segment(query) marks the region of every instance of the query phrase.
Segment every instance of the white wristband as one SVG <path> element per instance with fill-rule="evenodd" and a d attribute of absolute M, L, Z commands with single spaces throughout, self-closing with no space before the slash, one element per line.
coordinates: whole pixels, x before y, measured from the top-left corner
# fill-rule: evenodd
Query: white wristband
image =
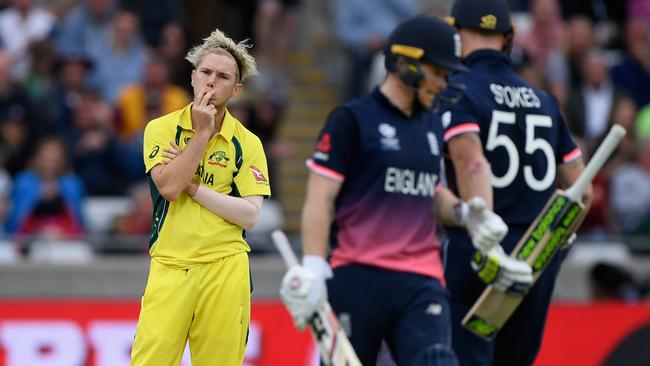
<path fill-rule="evenodd" d="M 303 267 L 314 272 L 317 275 L 324 280 L 328 279 L 333 277 L 333 273 L 329 265 L 322 256 L 315 255 L 303 255 Z"/>
<path fill-rule="evenodd" d="M 464 227 L 466 226 L 469 213 L 470 209 L 468 204 L 464 201 L 460 201 L 454 205 L 454 217 L 458 225 Z"/>

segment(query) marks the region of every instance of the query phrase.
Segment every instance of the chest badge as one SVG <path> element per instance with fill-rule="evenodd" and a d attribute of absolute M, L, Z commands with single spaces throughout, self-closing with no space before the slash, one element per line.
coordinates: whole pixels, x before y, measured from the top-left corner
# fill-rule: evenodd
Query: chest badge
<path fill-rule="evenodd" d="M 206 162 L 210 165 L 216 165 L 220 167 L 227 167 L 227 165 L 230 159 L 228 158 L 226 153 L 223 151 L 215 151 L 215 152 L 211 154 L 208 158 L 208 162 Z"/>
<path fill-rule="evenodd" d="M 381 123 L 378 127 L 378 131 L 382 137 L 380 138 L 381 146 L 383 150 L 400 150 L 400 144 L 399 140 L 396 136 L 396 128 L 386 123 Z"/>

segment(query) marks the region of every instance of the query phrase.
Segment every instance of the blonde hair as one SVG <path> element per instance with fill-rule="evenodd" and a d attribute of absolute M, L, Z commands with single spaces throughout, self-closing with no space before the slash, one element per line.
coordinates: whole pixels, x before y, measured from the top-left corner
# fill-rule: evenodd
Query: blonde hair
<path fill-rule="evenodd" d="M 252 47 L 248 39 L 237 43 L 227 36 L 217 28 L 209 36 L 205 38 L 203 43 L 192 48 L 187 54 L 185 58 L 196 68 L 205 56 L 211 53 L 226 55 L 230 55 L 235 61 L 237 65 L 238 80 L 242 81 L 250 77 L 258 74 L 257 67 L 255 60 L 248 52 L 248 49 Z"/>

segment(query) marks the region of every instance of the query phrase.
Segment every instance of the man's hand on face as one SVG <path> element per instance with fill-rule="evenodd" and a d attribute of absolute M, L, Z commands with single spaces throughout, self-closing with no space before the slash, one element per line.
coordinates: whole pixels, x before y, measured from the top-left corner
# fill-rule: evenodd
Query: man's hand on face
<path fill-rule="evenodd" d="M 217 111 L 216 107 L 210 103 L 210 101 L 216 90 L 211 88 L 205 87 L 195 96 L 191 112 L 192 116 L 192 120 L 197 133 L 204 133 L 202 132 L 212 133 L 215 123 L 215 118 Z"/>

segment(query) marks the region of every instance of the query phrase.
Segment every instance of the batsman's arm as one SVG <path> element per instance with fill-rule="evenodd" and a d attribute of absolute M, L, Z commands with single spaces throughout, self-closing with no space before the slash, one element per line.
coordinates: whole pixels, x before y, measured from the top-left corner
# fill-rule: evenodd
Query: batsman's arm
<path fill-rule="evenodd" d="M 303 250 L 304 255 L 315 255 L 325 258 L 327 254 L 328 247 L 330 226 L 334 217 L 334 202 L 341 187 L 342 183 L 322 176 L 310 171 L 307 186 L 305 202 L 303 208 L 301 222 L 301 227 Z"/>
<path fill-rule="evenodd" d="M 465 133 L 456 136 L 447 142 L 448 150 L 456 171 L 456 180 L 458 187 L 460 198 L 466 201 L 473 197 L 477 196 L 483 198 L 488 209 L 492 210 L 493 206 L 493 194 L 492 190 L 490 166 L 483 153 L 482 145 L 478 135 L 474 133 Z"/>
<path fill-rule="evenodd" d="M 434 214 L 440 224 L 447 226 L 464 226 L 459 223 L 455 213 L 454 207 L 462 201 L 452 192 L 447 188 L 439 184 L 436 188 L 433 206 Z"/>

